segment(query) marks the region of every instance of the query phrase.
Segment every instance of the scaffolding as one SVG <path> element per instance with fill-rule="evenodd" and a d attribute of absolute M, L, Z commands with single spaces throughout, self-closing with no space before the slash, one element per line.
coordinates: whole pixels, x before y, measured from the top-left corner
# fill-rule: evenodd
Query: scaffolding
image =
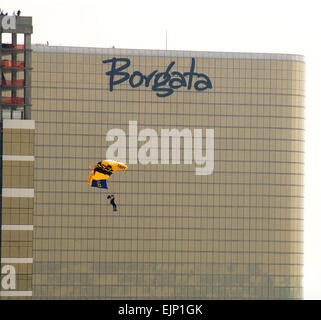
<path fill-rule="evenodd" d="M 6 24 L 2 19 L 7 19 L 6 16 L 0 16 L 0 68 L 1 78 L 0 93 L 1 119 L 31 119 L 31 35 L 33 30 L 32 23 L 32 17 L 25 17 L 19 16 L 11 17 L 14 21 L 14 28 L 11 27 L 5 28 Z M 22 43 L 18 42 L 18 35 L 22 34 Z M 4 34 L 9 34 L 6 40 L 4 40 Z"/>

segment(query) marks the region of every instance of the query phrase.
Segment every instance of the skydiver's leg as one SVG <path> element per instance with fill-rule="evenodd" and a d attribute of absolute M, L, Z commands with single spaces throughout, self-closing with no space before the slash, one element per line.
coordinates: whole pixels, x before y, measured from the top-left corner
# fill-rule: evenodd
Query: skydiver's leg
<path fill-rule="evenodd" d="M 110 203 L 113 207 L 113 210 L 114 212 L 117 211 L 117 206 L 114 201 L 114 197 L 112 195 Z"/>

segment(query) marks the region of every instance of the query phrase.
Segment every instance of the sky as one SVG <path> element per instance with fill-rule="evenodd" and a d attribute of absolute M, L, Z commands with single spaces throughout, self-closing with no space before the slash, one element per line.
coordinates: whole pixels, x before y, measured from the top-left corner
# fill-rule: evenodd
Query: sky
<path fill-rule="evenodd" d="M 200 0 L 196 1 L 184 0 L 164 0 L 160 1 L 146 0 L 125 0 L 119 1 L 99 0 L 1 0 L 0 7 L 11 15 L 13 11 L 21 10 L 23 16 L 32 16 L 34 31 L 31 42 L 54 45 L 108 48 L 114 46 L 118 48 L 153 49 L 182 50 L 205 51 L 254 52 L 301 54 L 305 56 L 306 66 L 305 176 L 304 287 L 304 299 L 321 299 L 321 214 L 321 184 L 321 166 L 321 126 L 318 121 L 321 116 L 320 76 L 321 72 L 321 44 L 320 37 L 321 25 L 320 12 L 317 0 L 271 0 L 267 1 L 247 0 Z"/>

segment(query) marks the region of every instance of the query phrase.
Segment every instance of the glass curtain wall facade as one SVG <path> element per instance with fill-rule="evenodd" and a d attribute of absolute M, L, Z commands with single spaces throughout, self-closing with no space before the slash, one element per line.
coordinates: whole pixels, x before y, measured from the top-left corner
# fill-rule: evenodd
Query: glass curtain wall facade
<path fill-rule="evenodd" d="M 304 62 L 302 57 L 293 55 L 165 51 L 56 47 L 33 45 L 32 117 L 35 121 L 35 189 L 33 247 L 33 299 L 292 299 L 303 298 L 302 280 L 303 272 L 304 78 Z M 196 175 L 197 163 L 184 163 L 182 150 L 180 164 L 161 163 L 161 129 L 177 129 L 180 133 L 184 128 L 195 134 L 195 129 L 202 129 L 203 139 L 194 144 L 194 148 L 204 146 L 206 129 L 214 129 L 214 171 L 206 175 Z M 128 170 L 114 174 L 108 181 L 120 210 L 114 213 L 106 198 L 106 191 L 87 186 L 88 166 L 106 158 L 107 148 L 115 141 L 106 141 L 107 133 L 112 129 L 120 129 L 125 133 Z M 190 88 L 186 74 L 186 86 L 177 80 L 174 92 L 166 97 L 156 96 L 160 91 L 151 90 L 157 72 L 146 87 L 147 76 L 155 70 L 174 72 L 189 73 L 194 60 L 195 72 L 207 75 L 213 87 L 195 90 L 196 76 Z M 130 124 L 137 124 L 137 136 L 146 128 L 154 130 L 158 136 L 154 163 L 140 163 L 139 150 L 147 141 L 137 141 L 137 164 L 128 162 L 130 150 Z M 111 92 L 110 77 L 105 73 L 111 70 L 111 63 L 102 62 L 115 57 L 129 59 L 131 64 L 122 71 L 137 75 L 114 86 Z"/>

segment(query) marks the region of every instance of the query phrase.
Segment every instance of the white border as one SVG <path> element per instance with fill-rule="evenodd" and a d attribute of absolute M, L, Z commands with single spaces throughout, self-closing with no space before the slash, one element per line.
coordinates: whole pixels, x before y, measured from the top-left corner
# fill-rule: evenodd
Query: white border
<path fill-rule="evenodd" d="M 33 263 L 33 258 L 1 258 L 1 263 L 15 264 L 18 263 Z"/>
<path fill-rule="evenodd" d="M 14 155 L 3 155 L 2 158 L 4 161 L 35 161 L 35 157 L 33 156 Z"/>
<path fill-rule="evenodd" d="M 0 291 L 0 297 L 23 297 L 32 296 L 32 291 L 15 291 L 7 290 L 5 291 Z"/>
<path fill-rule="evenodd" d="M 7 119 L 3 119 L 3 128 L 6 129 L 28 129 L 32 130 L 35 129 L 35 120 L 27 120 Z"/>
<path fill-rule="evenodd" d="M 34 198 L 34 189 L 32 188 L 2 188 L 2 197 L 19 198 Z"/>
<path fill-rule="evenodd" d="M 32 225 L 2 225 L 1 227 L 2 231 L 33 231 L 33 227 L 35 227 Z"/>

